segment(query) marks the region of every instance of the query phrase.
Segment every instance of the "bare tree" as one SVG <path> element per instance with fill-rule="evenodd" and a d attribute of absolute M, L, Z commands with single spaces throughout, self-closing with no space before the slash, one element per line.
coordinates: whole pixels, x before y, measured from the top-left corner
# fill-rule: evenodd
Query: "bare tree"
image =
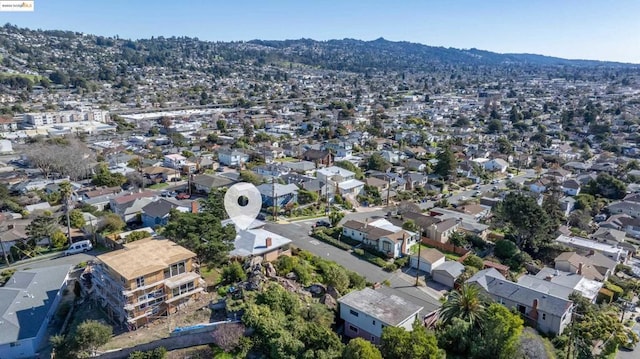
<path fill-rule="evenodd" d="M 216 327 L 212 334 L 215 344 L 226 352 L 230 352 L 236 348 L 239 344 L 241 339 L 244 335 L 245 330 L 245 326 L 241 323 L 223 323 Z"/>

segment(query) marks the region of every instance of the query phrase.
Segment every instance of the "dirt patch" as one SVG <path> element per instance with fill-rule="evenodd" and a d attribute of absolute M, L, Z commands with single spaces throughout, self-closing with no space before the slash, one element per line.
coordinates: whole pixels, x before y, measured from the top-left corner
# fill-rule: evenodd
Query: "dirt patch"
<path fill-rule="evenodd" d="M 186 358 L 195 359 L 209 359 L 213 358 L 215 353 L 210 346 L 201 346 L 182 349 L 171 351 L 167 353 L 167 359 L 182 359 Z"/>
<path fill-rule="evenodd" d="M 115 335 L 109 343 L 99 349 L 101 351 L 131 347 L 141 344 L 147 343 L 159 339 L 169 337 L 171 332 L 177 327 L 187 326 L 202 323 L 208 323 L 227 319 L 225 313 L 215 312 L 208 308 L 208 304 L 218 296 L 214 293 L 204 293 L 199 299 L 191 302 L 179 312 L 167 317 L 160 317 L 151 322 L 147 325 L 134 331 L 128 331 L 114 330 Z"/>

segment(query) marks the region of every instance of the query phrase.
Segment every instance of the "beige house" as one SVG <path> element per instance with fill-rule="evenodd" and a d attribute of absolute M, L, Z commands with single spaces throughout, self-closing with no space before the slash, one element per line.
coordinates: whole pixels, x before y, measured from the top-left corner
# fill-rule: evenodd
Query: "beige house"
<path fill-rule="evenodd" d="M 204 282 L 196 271 L 196 254 L 169 240 L 148 238 L 125 244 L 124 248 L 98 256 L 97 263 L 92 269 L 95 292 L 99 301 L 112 319 L 127 324 L 131 329 L 143 326 L 159 316 L 174 314 L 191 299 L 204 291 Z"/>

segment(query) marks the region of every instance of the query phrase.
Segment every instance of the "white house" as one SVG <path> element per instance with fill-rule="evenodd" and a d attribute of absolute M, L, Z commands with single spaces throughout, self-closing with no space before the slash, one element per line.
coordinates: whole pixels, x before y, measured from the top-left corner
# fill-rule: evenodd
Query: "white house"
<path fill-rule="evenodd" d="M 401 327 L 411 332 L 413 323 L 418 318 L 419 312 L 424 308 L 392 294 L 386 294 L 380 291 L 369 288 L 365 288 L 358 291 L 354 291 L 338 299 L 340 306 L 340 316 L 345 322 L 345 335 L 352 338 L 359 337 L 370 341 L 375 344 L 379 344 L 383 328 L 388 326 Z"/>
<path fill-rule="evenodd" d="M 561 186 L 562 191 L 567 195 L 572 196 L 576 196 L 580 193 L 581 187 L 579 183 L 575 180 L 574 179 L 571 179 L 564 181 Z"/>
<path fill-rule="evenodd" d="M 170 155 L 165 155 L 163 161 L 163 166 L 166 167 L 176 169 L 181 169 L 187 162 L 187 158 L 179 154 L 168 154 Z"/>
<path fill-rule="evenodd" d="M 411 247 L 418 243 L 418 233 L 408 231 L 394 225 L 385 219 L 380 219 L 370 223 L 351 220 L 346 222 L 343 226 L 342 235 L 364 243 L 365 244 L 374 247 L 379 251 L 387 254 L 389 257 L 396 258 L 410 253 Z"/>
<path fill-rule="evenodd" d="M 508 166 L 507 160 L 506 162 L 505 160 L 498 158 L 494 159 L 492 159 L 484 163 L 484 166 L 486 170 L 491 171 L 495 171 L 503 173 L 507 170 Z"/>
<path fill-rule="evenodd" d="M 249 155 L 243 152 L 235 150 L 229 150 L 220 150 L 218 153 L 218 159 L 221 164 L 227 166 L 240 166 L 245 163 L 249 161 Z"/>

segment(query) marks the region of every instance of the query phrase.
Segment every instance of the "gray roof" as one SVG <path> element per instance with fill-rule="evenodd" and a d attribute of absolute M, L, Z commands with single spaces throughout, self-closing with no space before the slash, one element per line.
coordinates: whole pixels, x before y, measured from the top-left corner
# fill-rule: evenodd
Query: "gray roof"
<path fill-rule="evenodd" d="M 291 243 L 291 240 L 282 236 L 260 228 L 255 229 L 243 230 L 237 231 L 237 236 L 234 243 L 234 249 L 228 253 L 232 256 L 246 257 L 256 255 L 260 255 L 274 250 L 274 249 L 282 247 Z M 266 238 L 271 238 L 271 246 L 267 248 L 266 243 Z"/>
<path fill-rule="evenodd" d="M 284 162 L 282 165 L 294 171 L 310 171 L 315 169 L 316 167 L 315 163 L 308 161 L 300 161 L 298 162 Z"/>
<path fill-rule="evenodd" d="M 396 326 L 408 319 L 414 316 L 423 309 L 423 307 L 407 301 L 400 297 L 392 294 L 386 294 L 369 288 L 365 288 L 359 291 L 354 291 L 338 299 L 338 302 L 346 305 L 379 320 L 381 322 L 391 326 Z"/>
<path fill-rule="evenodd" d="M 16 272 L 0 290 L 0 345 L 36 337 L 41 326 L 49 324 L 45 319 L 58 292 L 66 279 L 71 266 L 67 265 L 25 270 Z"/>
<path fill-rule="evenodd" d="M 195 184 L 210 188 L 214 188 L 225 187 L 232 185 L 235 181 L 230 178 L 217 175 L 201 174 L 203 175 L 198 175 L 193 178 L 192 182 Z"/>
<path fill-rule="evenodd" d="M 179 207 L 177 204 L 171 202 L 164 199 L 161 199 L 154 202 L 148 204 L 142 208 L 142 212 L 151 217 L 158 218 L 162 218 L 169 214 L 172 209 Z"/>
<path fill-rule="evenodd" d="M 262 195 L 269 198 L 273 196 L 279 197 L 287 195 L 293 193 L 297 193 L 299 189 L 296 185 L 292 184 L 283 185 L 278 183 L 265 183 L 256 187 Z"/>
<path fill-rule="evenodd" d="M 560 317 L 572 306 L 572 302 L 568 300 L 549 293 L 550 291 L 548 287 L 539 286 L 536 288 L 530 288 L 524 285 L 506 280 L 496 269 L 492 268 L 479 271 L 466 282 L 472 283 L 480 286 L 488 293 L 495 298 L 502 298 L 526 306 L 532 306 L 534 298 L 538 300 L 538 310 Z"/>
<path fill-rule="evenodd" d="M 432 273 L 438 271 L 445 272 L 454 278 L 458 278 L 465 270 L 464 265 L 456 261 L 445 261 L 445 262 L 436 267 L 432 269 Z"/>

